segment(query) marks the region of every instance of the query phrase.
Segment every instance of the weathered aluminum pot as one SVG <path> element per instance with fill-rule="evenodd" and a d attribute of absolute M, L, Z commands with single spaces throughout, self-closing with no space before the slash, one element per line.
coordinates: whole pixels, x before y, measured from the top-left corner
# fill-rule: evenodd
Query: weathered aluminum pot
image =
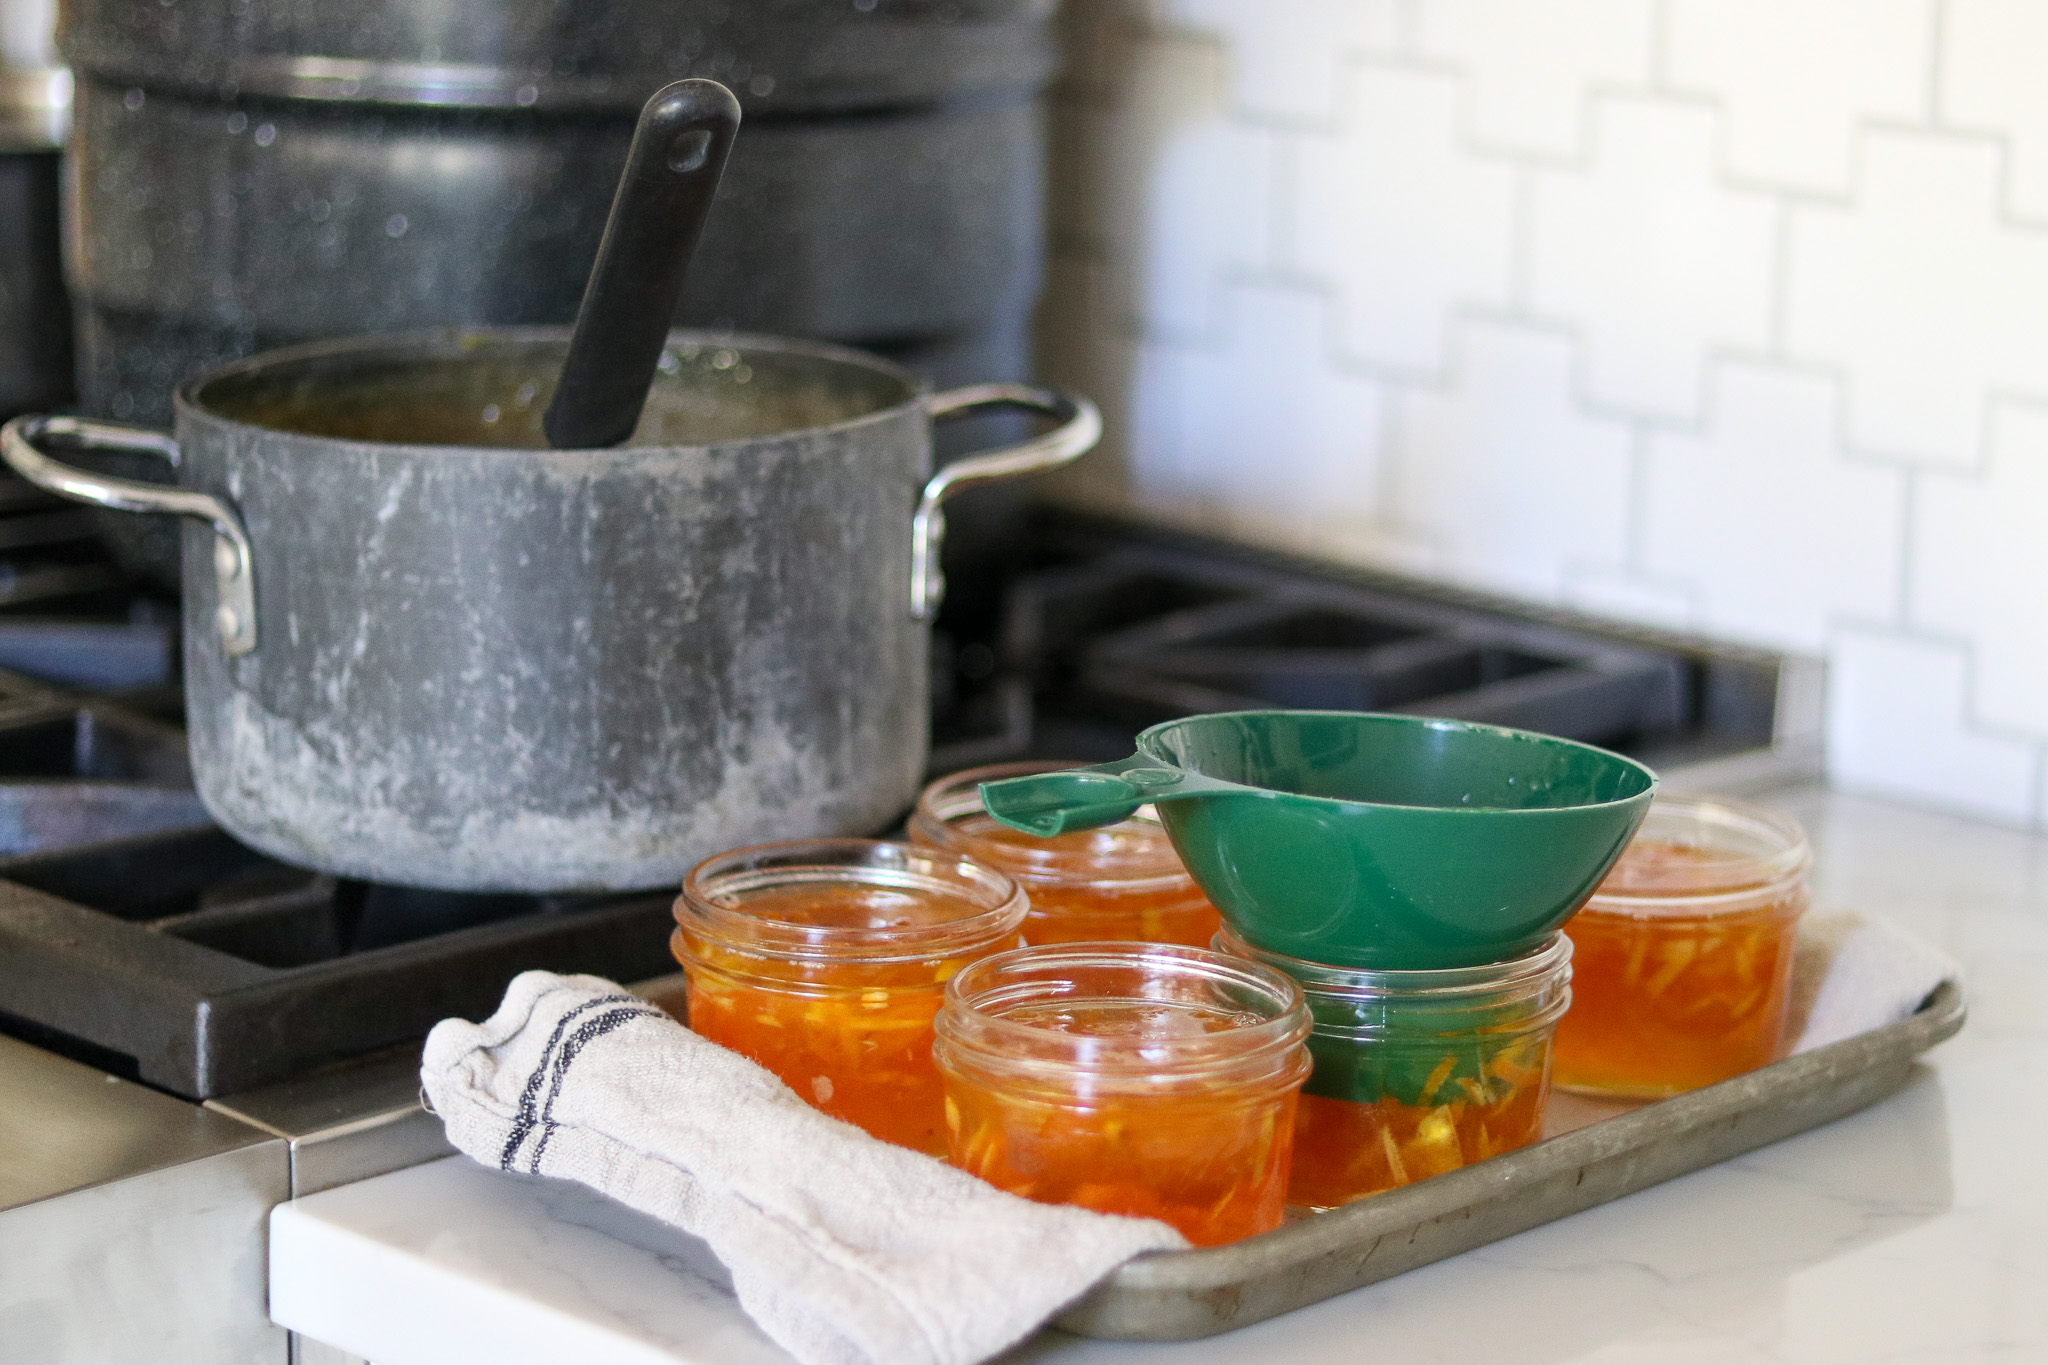
<path fill-rule="evenodd" d="M 914 800 L 927 750 L 928 622 L 938 602 L 939 504 L 961 487 L 1061 465 L 1094 444 L 1100 421 L 1088 402 L 1021 385 L 985 385 L 928 396 L 908 372 L 857 351 L 791 340 L 673 333 L 636 434 L 616 450 L 549 451 L 539 428 L 567 344 L 567 329 L 499 329 L 325 342 L 255 357 L 190 381 L 177 395 L 176 437 L 61 416 L 20 418 L 0 432 L 6 461 L 31 482 L 82 502 L 185 516 L 185 675 L 194 778 L 207 808 L 236 837 L 284 860 L 344 876 L 449 889 L 543 891 L 639 888 L 675 882 L 699 858 L 750 841 L 877 830 Z M 1060 423 L 1043 437 L 930 470 L 933 420 L 1004 403 L 1042 411 Z M 178 466 L 177 489 L 89 474 L 37 448 L 58 443 L 154 452 Z"/>

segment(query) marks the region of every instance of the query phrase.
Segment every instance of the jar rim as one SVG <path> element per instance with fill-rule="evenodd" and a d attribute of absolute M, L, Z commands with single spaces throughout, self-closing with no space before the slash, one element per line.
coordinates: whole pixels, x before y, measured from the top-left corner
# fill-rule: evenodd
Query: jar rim
<path fill-rule="evenodd" d="M 929 782 L 920 793 L 908 825 L 912 838 L 997 865 L 1014 879 L 1027 884 L 1068 883 L 1074 878 L 1063 874 L 1062 864 L 1076 860 L 1073 854 L 1047 845 L 1039 847 L 1008 844 L 982 838 L 960 828 L 962 819 L 986 812 L 977 788 L 986 782 L 1056 771 L 1066 771 L 1086 766 L 1081 760 L 1024 760 L 967 768 Z M 1132 876 L 1107 875 L 1099 866 L 1088 869 L 1087 880 L 1092 887 L 1113 888 L 1113 895 L 1137 895 L 1187 886 L 1192 896 L 1202 894 L 1176 856 L 1171 867 Z M 1166 829 L 1151 806 L 1145 804 L 1127 819 L 1151 825 L 1164 834 Z"/>
<path fill-rule="evenodd" d="M 1594 893 L 1594 899 L 1644 907 L 1635 913 L 1651 914 L 1662 903 L 1684 902 L 1691 906 L 1727 907 L 1799 880 L 1812 863 L 1811 844 L 1802 826 L 1792 817 L 1765 807 L 1721 796 L 1660 796 L 1652 802 L 1630 848 L 1667 836 L 1684 836 L 1681 846 L 1725 854 L 1710 861 L 1659 868 L 1631 868 L 1627 849 Z M 1689 908 L 1683 913 L 1712 913 Z"/>
<path fill-rule="evenodd" d="M 700 862 L 687 873 L 673 911 L 680 930 L 701 933 L 759 956 L 809 962 L 854 958 L 873 963 L 911 961 L 983 950 L 1020 930 L 1029 906 L 1024 891 L 1004 873 L 955 853 L 881 840 L 824 838 L 776 842 L 730 850 Z M 964 900 L 979 907 L 973 914 L 918 924 L 858 927 L 799 923 L 750 913 L 734 900 L 764 889 L 803 885 L 883 887 L 900 891 L 923 890 Z"/>
<path fill-rule="evenodd" d="M 1155 1078 L 1167 1082 L 1223 1068 L 1235 1071 L 1281 1060 L 1307 1039 L 1312 1023 L 1299 985 L 1278 971 L 1257 962 L 1206 949 L 1150 942 L 1103 941 L 1034 945 L 987 956 L 965 966 L 949 980 L 936 1028 L 941 1043 L 1007 1068 L 1087 1074 L 1099 1079 Z M 1247 1003 L 1266 1016 L 1256 1024 L 1166 1038 L 1116 1039 L 1022 1023 L 986 1008 L 1070 995 L 1081 970 L 1092 969 L 1163 972 L 1182 979 L 1232 986 L 1252 997 Z M 1120 999 L 1167 999 L 1162 996 L 1132 995 Z M 1005 984 L 1003 977 L 1018 974 L 1024 978 Z M 1061 1054 L 1029 1056 L 1033 1049 Z M 1275 1078 L 1291 1084 L 1299 1077 Z"/>
<path fill-rule="evenodd" d="M 1463 998 L 1497 997 L 1510 992 L 1539 989 L 1569 975 L 1574 945 L 1563 932 L 1555 932 L 1531 952 L 1500 962 L 1475 966 L 1421 969 L 1365 969 L 1318 963 L 1259 948 L 1225 925 L 1212 940 L 1217 952 L 1244 957 L 1274 969 L 1299 984 L 1305 995 L 1353 999 L 1402 998 L 1451 1004 Z"/>

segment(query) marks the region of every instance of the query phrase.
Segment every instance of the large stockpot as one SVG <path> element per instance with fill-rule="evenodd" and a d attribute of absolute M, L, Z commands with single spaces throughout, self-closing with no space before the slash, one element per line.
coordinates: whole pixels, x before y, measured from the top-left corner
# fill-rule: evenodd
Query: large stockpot
<path fill-rule="evenodd" d="M 425 7 L 406 0 L 181 0 L 174 5 L 65 0 L 61 38 L 80 76 L 67 209 L 81 409 L 92 415 L 168 426 L 178 383 L 245 355 L 331 336 L 433 327 L 565 323 L 573 318 L 641 102 L 677 76 L 715 75 L 737 90 L 749 122 L 730 159 L 675 321 L 832 340 L 886 352 L 938 385 L 1025 376 L 1029 317 L 1041 286 L 1043 129 L 1036 97 L 1053 70 L 1052 0 L 578 0 L 457 0 Z M 169 587 L 176 583 L 176 537 L 150 524 L 103 516 L 101 529 L 124 564 Z M 966 348 L 1007 354 L 1004 368 L 948 369 Z M 146 481 L 151 468 L 105 458 L 94 467 Z"/>
<path fill-rule="evenodd" d="M 61 154 L 69 121 L 72 76 L 58 66 L 49 40 L 54 6 L 43 0 L 0 0 L 0 416 L 68 402 L 72 394 L 70 317 L 60 261 L 59 196 Z"/>
<path fill-rule="evenodd" d="M 194 774 L 205 805 L 230 832 L 278 858 L 344 875 L 445 889 L 551 891 L 673 884 L 691 863 L 728 846 L 806 835 L 869 833 L 899 815 L 915 797 L 927 748 L 928 622 L 938 602 L 939 504 L 961 487 L 1064 464 L 1094 443 L 1100 422 L 1086 401 L 1002 383 L 927 395 L 909 373 L 873 356 L 824 344 L 682 331 L 671 336 L 638 430 L 615 450 L 544 450 L 539 423 L 568 344 L 563 328 L 434 333 L 322 343 L 252 358 L 187 383 L 177 395 L 176 437 L 73 418 L 20 418 L 0 432 L 6 462 L 45 489 L 114 508 L 184 514 L 186 688 Z M 933 420 L 1007 403 L 1057 418 L 1048 434 L 930 471 Z M 178 464 L 177 489 L 89 474 L 37 448 L 51 441 L 150 453 Z"/>

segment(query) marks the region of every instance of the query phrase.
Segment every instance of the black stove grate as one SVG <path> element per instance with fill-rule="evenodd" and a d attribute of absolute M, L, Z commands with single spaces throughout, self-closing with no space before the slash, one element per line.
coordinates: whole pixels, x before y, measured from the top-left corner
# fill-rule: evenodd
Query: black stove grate
<path fill-rule="evenodd" d="M 666 950 L 671 894 L 583 897 L 456 894 L 338 880 L 269 860 L 209 825 L 154 832 L 0 859 L 0 1012 L 45 1043 L 63 1037 L 89 1043 L 94 1062 L 195 1100 L 228 1094 L 289 1077 L 330 1061 L 417 1037 L 443 1016 L 481 1017 L 495 1007 L 510 976 L 536 967 L 637 981 L 673 969 Z"/>
<path fill-rule="evenodd" d="M 1453 590 L 1108 518 L 1046 509 L 1038 516 L 999 594 L 984 587 L 975 600 L 1001 600 L 1000 610 L 942 621 L 947 637 L 935 724 L 934 772 L 1014 758 L 1105 760 L 1128 755 L 1137 730 L 1195 712 L 1274 707 L 1408 712 L 1534 729 L 1614 748 L 1657 764 L 1688 763 L 1771 748 L 1775 740 L 1781 658 L 1763 653 L 1596 623 Z"/>

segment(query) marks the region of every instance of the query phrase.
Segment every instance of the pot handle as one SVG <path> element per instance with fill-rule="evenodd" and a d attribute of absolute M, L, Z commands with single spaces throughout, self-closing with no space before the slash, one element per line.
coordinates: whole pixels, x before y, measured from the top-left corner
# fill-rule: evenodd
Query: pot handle
<path fill-rule="evenodd" d="M 204 492 L 96 474 L 58 461 L 39 449 L 36 443 L 45 436 L 68 438 L 82 448 L 158 455 L 176 468 L 180 457 L 178 445 L 170 436 L 148 429 L 67 416 L 23 416 L 0 426 L 0 455 L 15 472 L 34 485 L 68 499 L 122 511 L 175 514 L 207 520 L 216 535 L 214 561 L 218 592 L 216 625 L 224 652 L 231 657 L 247 654 L 256 647 L 253 559 L 249 540 L 237 510 L 226 500 Z"/>
<path fill-rule="evenodd" d="M 920 622 L 934 620 L 945 591 L 939 556 L 944 529 L 942 503 L 955 494 L 980 484 L 1047 471 L 1063 466 L 1095 446 L 1103 428 L 1097 407 L 1086 398 L 1019 383 L 991 383 L 957 388 L 931 396 L 927 409 L 935 422 L 991 407 L 1019 407 L 1057 419 L 1061 425 L 1027 441 L 955 460 L 941 469 L 926 483 L 913 521 L 912 616 Z"/>

